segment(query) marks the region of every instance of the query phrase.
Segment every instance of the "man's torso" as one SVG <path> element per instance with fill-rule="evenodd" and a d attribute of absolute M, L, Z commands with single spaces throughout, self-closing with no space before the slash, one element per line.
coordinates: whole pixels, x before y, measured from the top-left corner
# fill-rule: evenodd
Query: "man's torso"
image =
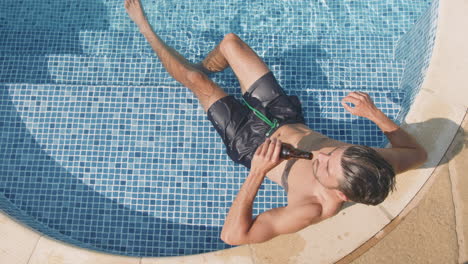
<path fill-rule="evenodd" d="M 282 183 L 282 177 L 287 176 L 286 180 L 288 185 L 288 205 L 301 205 L 309 203 L 319 203 L 322 207 L 322 216 L 327 217 L 334 215 L 340 210 L 342 203 L 321 185 L 312 174 L 312 160 L 295 160 L 292 166 L 287 166 L 288 161 L 284 161 L 268 173 L 267 177 L 274 182 L 284 187 Z M 283 142 L 288 143 L 302 150 L 311 151 L 322 151 L 326 152 L 340 146 L 349 145 L 349 144 L 329 138 L 322 134 L 314 131 L 302 124 L 290 124 L 283 126 L 272 135 L 272 138 L 278 138 Z"/>

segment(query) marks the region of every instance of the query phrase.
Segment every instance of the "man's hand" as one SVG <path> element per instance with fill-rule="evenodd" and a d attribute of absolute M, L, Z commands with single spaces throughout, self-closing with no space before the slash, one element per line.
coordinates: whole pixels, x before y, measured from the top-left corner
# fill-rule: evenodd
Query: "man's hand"
<path fill-rule="evenodd" d="M 259 146 L 256 151 L 252 160 L 252 164 L 251 169 L 252 172 L 257 172 L 265 175 L 268 172 L 276 166 L 282 161 L 279 157 L 282 146 L 281 147 L 282 142 L 278 139 L 275 138 L 271 140 L 272 139 L 267 138 L 264 143 Z"/>
<path fill-rule="evenodd" d="M 345 109 L 354 115 L 364 117 L 374 121 L 377 115 L 380 111 L 374 104 L 372 100 L 368 94 L 361 92 L 352 92 L 342 99 L 341 103 Z M 347 103 L 351 103 L 354 104 L 354 107 L 350 107 Z"/>

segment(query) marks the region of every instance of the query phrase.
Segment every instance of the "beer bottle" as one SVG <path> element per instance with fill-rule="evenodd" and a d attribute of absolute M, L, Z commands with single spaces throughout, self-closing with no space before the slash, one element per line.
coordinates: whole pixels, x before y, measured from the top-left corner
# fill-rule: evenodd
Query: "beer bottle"
<path fill-rule="evenodd" d="M 313 158 L 313 154 L 310 152 L 305 151 L 294 148 L 292 145 L 286 143 L 282 143 L 282 148 L 280 154 L 280 158 L 283 159 L 289 160 L 290 159 L 306 159 L 310 160 Z"/>

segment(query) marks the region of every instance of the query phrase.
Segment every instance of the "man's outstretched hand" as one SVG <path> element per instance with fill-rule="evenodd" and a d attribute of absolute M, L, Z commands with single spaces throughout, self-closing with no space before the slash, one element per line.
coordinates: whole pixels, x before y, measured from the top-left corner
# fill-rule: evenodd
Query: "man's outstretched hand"
<path fill-rule="evenodd" d="M 342 99 L 341 103 L 345 109 L 354 115 L 364 117 L 369 119 L 374 120 L 376 116 L 380 111 L 374 104 L 372 100 L 368 94 L 363 92 L 352 92 Z M 349 106 L 347 103 L 353 103 L 354 107 Z"/>

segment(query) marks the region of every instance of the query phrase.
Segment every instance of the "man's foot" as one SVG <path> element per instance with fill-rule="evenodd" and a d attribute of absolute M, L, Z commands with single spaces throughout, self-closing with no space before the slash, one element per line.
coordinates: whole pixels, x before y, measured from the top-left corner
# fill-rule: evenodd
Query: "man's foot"
<path fill-rule="evenodd" d="M 139 0 L 125 0 L 125 8 L 129 16 L 135 24 L 139 27 L 149 25 L 147 20 L 145 16 Z"/>
<path fill-rule="evenodd" d="M 202 72 L 207 75 L 209 75 L 215 73 L 215 72 L 209 70 L 204 66 L 202 62 L 198 62 L 200 63 L 192 64 L 191 64 L 194 68 Z"/>

